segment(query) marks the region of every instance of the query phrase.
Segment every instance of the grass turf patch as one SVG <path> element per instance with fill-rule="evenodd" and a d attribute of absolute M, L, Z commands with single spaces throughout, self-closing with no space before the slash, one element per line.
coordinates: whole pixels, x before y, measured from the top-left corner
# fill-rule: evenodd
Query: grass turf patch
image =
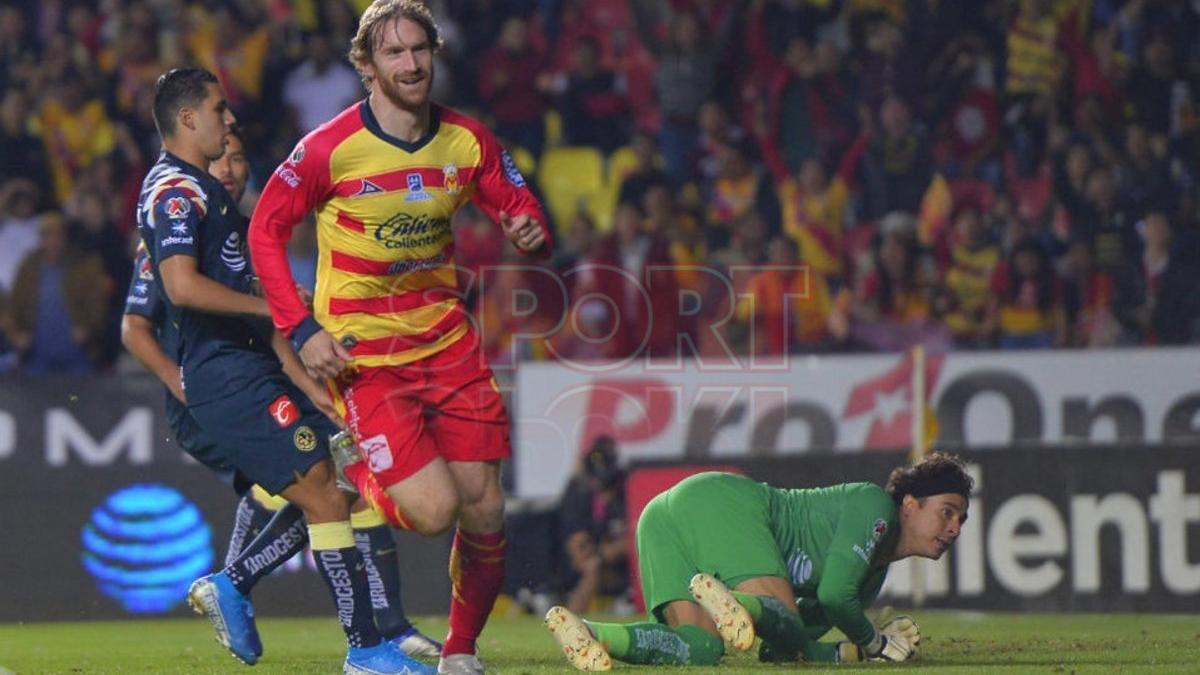
<path fill-rule="evenodd" d="M 931 611 L 913 613 L 923 631 L 920 658 L 896 667 L 912 673 L 1044 672 L 1048 673 L 1151 672 L 1157 673 L 1196 672 L 1200 643 L 1200 617 L 1180 615 L 989 614 Z M 16 673 L 243 673 L 247 675 L 293 675 L 339 672 L 346 647 L 333 617 L 309 619 L 264 618 L 258 621 L 266 652 L 253 670 L 240 664 L 215 642 L 209 625 L 201 619 L 0 625 L 0 670 Z M 539 620 L 533 617 L 494 617 L 480 642 L 480 656 L 496 673 L 533 675 L 572 672 Z M 800 669 L 809 672 L 888 668 L 879 664 L 836 667 L 759 665 L 753 651 L 727 656 L 721 666 L 687 669 L 687 673 L 761 673 Z M 417 623 L 429 635 L 441 636 L 446 628 L 445 618 L 424 618 Z M 679 673 L 678 668 L 614 665 L 614 672 Z"/>

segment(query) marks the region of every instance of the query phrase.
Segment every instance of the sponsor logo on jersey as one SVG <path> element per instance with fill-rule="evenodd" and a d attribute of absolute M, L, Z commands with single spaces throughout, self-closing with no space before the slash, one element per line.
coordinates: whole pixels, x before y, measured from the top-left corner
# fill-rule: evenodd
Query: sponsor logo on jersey
<path fill-rule="evenodd" d="M 235 272 L 242 272 L 246 267 L 246 261 L 239 232 L 231 232 L 221 247 L 220 255 L 221 259 L 229 269 Z"/>
<path fill-rule="evenodd" d="M 788 562 L 789 572 L 793 585 L 798 587 L 803 585 L 811 578 L 813 571 L 813 563 L 805 551 L 796 551 L 789 557 Z"/>
<path fill-rule="evenodd" d="M 291 188 L 296 188 L 301 184 L 302 180 L 298 173 L 292 168 L 285 164 L 278 167 L 275 172 L 277 176 Z"/>
<path fill-rule="evenodd" d="M 360 450 L 367 460 L 371 471 L 376 472 L 388 469 L 393 466 L 393 456 L 387 438 L 383 433 L 363 440 L 359 443 Z"/>
<path fill-rule="evenodd" d="M 298 427 L 293 435 L 293 439 L 295 447 L 302 452 L 309 452 L 313 450 L 317 447 L 317 438 L 315 432 L 307 425 Z"/>
<path fill-rule="evenodd" d="M 506 150 L 502 150 L 501 155 L 502 166 L 506 177 L 511 184 L 518 188 L 524 188 L 526 183 L 515 162 Z"/>
<path fill-rule="evenodd" d="M 417 248 L 438 245 L 445 245 L 452 236 L 450 230 L 450 219 L 442 217 L 436 217 L 424 214 L 418 215 L 407 213 L 398 213 L 381 225 L 375 226 L 375 238 L 389 248 Z"/>
<path fill-rule="evenodd" d="M 405 197 L 405 202 L 429 201 L 433 196 L 425 190 L 422 176 L 418 173 L 408 173 L 406 179 L 408 193 Z"/>
<path fill-rule="evenodd" d="M 886 534 L 888 527 L 886 522 L 882 519 L 876 519 L 873 525 L 873 533 L 872 535 L 875 541 L 879 540 Z"/>
<path fill-rule="evenodd" d="M 268 412 L 280 428 L 285 428 L 296 422 L 299 418 L 299 412 L 297 408 L 287 395 L 285 394 L 275 399 L 268 407 Z"/>
<path fill-rule="evenodd" d="M 458 195 L 461 191 L 462 187 L 459 181 L 459 174 L 457 166 L 453 164 L 447 164 L 442 168 L 444 183 L 444 188 L 447 194 L 452 195 Z"/>
<path fill-rule="evenodd" d="M 186 218 L 191 211 L 191 207 L 188 199 L 184 197 L 169 197 L 165 203 L 164 211 L 168 217 L 174 220 Z"/>
<path fill-rule="evenodd" d="M 367 196 L 384 192 L 383 188 L 366 179 L 361 179 L 360 190 L 350 197 L 353 198 Z"/>

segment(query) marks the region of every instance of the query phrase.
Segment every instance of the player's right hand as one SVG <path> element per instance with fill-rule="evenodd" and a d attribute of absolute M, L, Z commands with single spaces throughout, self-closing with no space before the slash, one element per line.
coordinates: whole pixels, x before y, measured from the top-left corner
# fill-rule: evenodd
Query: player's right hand
<path fill-rule="evenodd" d="M 320 330 L 309 338 L 302 346 L 299 352 L 300 359 L 309 375 L 317 379 L 330 378 L 337 378 L 351 361 L 353 357 L 330 333 L 324 330 Z"/>
<path fill-rule="evenodd" d="M 902 635 L 883 633 L 883 647 L 879 653 L 870 657 L 871 661 L 903 662 L 917 655 L 917 643 Z"/>

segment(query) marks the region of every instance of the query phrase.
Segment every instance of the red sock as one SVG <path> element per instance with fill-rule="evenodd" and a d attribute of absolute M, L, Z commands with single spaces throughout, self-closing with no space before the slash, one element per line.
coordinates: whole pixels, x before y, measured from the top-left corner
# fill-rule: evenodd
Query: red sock
<path fill-rule="evenodd" d="M 503 584 L 505 572 L 505 539 L 503 530 L 497 532 L 480 534 L 464 532 L 460 527 L 456 533 L 450 557 L 450 577 L 452 585 L 452 594 L 449 621 L 450 629 L 442 651 L 443 655 L 460 654 L 475 654 L 476 641 L 485 624 Z"/>

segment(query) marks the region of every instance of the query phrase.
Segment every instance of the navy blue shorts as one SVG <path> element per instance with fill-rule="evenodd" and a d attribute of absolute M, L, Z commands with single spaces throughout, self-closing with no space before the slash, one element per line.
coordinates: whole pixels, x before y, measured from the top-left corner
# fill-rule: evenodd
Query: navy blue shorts
<path fill-rule="evenodd" d="M 215 441 L 205 433 L 183 404 L 171 394 L 169 390 L 166 390 L 166 399 L 164 405 L 167 424 L 175 439 L 177 445 L 193 458 L 214 472 L 224 482 L 230 485 L 239 496 L 244 494 L 252 487 L 253 483 L 233 467 L 221 453 Z"/>
<path fill-rule="evenodd" d="M 318 462 L 330 457 L 327 439 L 339 429 L 281 372 L 256 380 L 248 387 L 232 393 L 227 397 L 187 406 L 201 432 L 199 438 L 210 443 L 199 455 L 192 455 L 210 467 L 226 466 L 273 494 L 279 493 Z"/>

